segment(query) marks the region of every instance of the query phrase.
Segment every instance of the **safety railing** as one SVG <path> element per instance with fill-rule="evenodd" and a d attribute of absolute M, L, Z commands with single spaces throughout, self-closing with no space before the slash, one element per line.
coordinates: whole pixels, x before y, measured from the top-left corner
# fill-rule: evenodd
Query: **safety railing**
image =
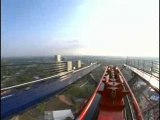
<path fill-rule="evenodd" d="M 126 63 L 126 64 L 136 68 L 145 72 L 149 74 L 154 76 L 155 77 L 159 78 L 159 61 L 157 60 L 147 60 L 137 59 L 133 59 L 127 58 Z"/>
<path fill-rule="evenodd" d="M 153 89 L 155 88 L 150 86 L 153 85 L 157 87 L 159 82 L 156 84 L 151 84 L 155 82 L 153 81 L 148 81 L 151 83 L 149 84 L 145 81 L 141 79 L 134 79 L 132 77 L 132 84 L 130 86 L 135 96 L 136 97 L 143 115 L 145 120 L 146 119 L 149 120 L 149 119 L 158 120 L 159 118 L 159 88 L 157 89 Z M 127 58 L 126 63 L 126 64 L 139 70 L 142 70 L 140 71 L 145 73 L 143 74 L 147 74 L 152 77 L 149 78 L 154 78 L 154 79 L 150 79 L 152 80 L 156 79 L 155 80 L 155 81 L 159 80 L 159 61 L 157 60 L 149 60 L 135 59 Z"/>
<path fill-rule="evenodd" d="M 27 82 L 33 81 L 38 79 L 42 79 L 49 76 L 53 76 L 63 72 L 67 72 L 67 62 L 63 61 L 62 62 L 46 63 L 41 63 L 23 64 L 17 64 L 5 65 L 1 65 L 1 88 L 8 87 L 15 85 L 20 84 Z"/>

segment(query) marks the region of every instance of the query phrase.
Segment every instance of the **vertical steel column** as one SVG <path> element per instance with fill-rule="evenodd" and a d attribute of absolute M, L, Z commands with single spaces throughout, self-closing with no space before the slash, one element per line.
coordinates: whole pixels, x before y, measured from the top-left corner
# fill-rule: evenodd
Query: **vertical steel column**
<path fill-rule="evenodd" d="M 153 68 L 154 64 L 152 59 L 151 71 L 151 75 L 153 75 Z"/>
<path fill-rule="evenodd" d="M 128 56 L 126 60 L 126 66 L 128 62 Z"/>
<path fill-rule="evenodd" d="M 143 60 L 143 70 L 144 72 L 145 64 L 145 60 Z"/>
<path fill-rule="evenodd" d="M 138 61 L 138 69 L 140 69 L 139 62 L 139 58 Z"/>
<path fill-rule="evenodd" d="M 130 65 L 130 59 L 128 57 L 128 65 Z"/>

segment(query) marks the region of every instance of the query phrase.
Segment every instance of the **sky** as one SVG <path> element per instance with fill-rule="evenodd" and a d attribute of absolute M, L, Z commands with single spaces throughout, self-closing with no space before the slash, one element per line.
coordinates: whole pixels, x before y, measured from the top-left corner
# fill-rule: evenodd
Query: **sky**
<path fill-rule="evenodd" d="M 1 53 L 1 57 L 34 56 L 51 56 L 56 54 L 67 55 L 84 55 L 107 56 L 121 56 L 154 57 L 159 57 L 159 0 L 2 0 L 1 3 Z"/>

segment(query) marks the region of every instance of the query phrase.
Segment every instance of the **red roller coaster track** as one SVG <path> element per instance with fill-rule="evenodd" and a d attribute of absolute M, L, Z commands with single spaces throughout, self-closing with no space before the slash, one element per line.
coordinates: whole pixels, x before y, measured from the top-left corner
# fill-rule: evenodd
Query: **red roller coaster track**
<path fill-rule="evenodd" d="M 118 67 L 108 66 L 107 66 L 105 71 L 95 91 L 89 101 L 80 114 L 78 118 L 78 120 L 127 120 L 126 116 L 127 112 L 126 107 L 125 96 L 130 96 L 132 103 L 133 108 L 134 110 L 135 118 L 133 119 L 139 120 L 143 120 L 143 117 L 136 99 L 123 75 Z"/>

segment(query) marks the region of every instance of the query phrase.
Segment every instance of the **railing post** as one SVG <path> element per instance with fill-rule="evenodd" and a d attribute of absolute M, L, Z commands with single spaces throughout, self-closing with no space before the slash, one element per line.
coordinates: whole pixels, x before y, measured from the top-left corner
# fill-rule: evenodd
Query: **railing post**
<path fill-rule="evenodd" d="M 128 62 L 128 56 L 126 60 L 126 66 Z"/>
<path fill-rule="evenodd" d="M 153 64 L 154 66 L 153 61 L 152 59 L 151 71 L 151 76 L 153 72 Z"/>
<path fill-rule="evenodd" d="M 132 64 L 130 63 L 130 59 L 128 59 L 128 65 Z"/>
<path fill-rule="evenodd" d="M 138 61 L 138 69 L 140 69 L 139 64 L 139 58 Z"/>
<path fill-rule="evenodd" d="M 143 71 L 146 71 L 144 70 L 145 64 L 145 59 L 143 62 Z"/>

